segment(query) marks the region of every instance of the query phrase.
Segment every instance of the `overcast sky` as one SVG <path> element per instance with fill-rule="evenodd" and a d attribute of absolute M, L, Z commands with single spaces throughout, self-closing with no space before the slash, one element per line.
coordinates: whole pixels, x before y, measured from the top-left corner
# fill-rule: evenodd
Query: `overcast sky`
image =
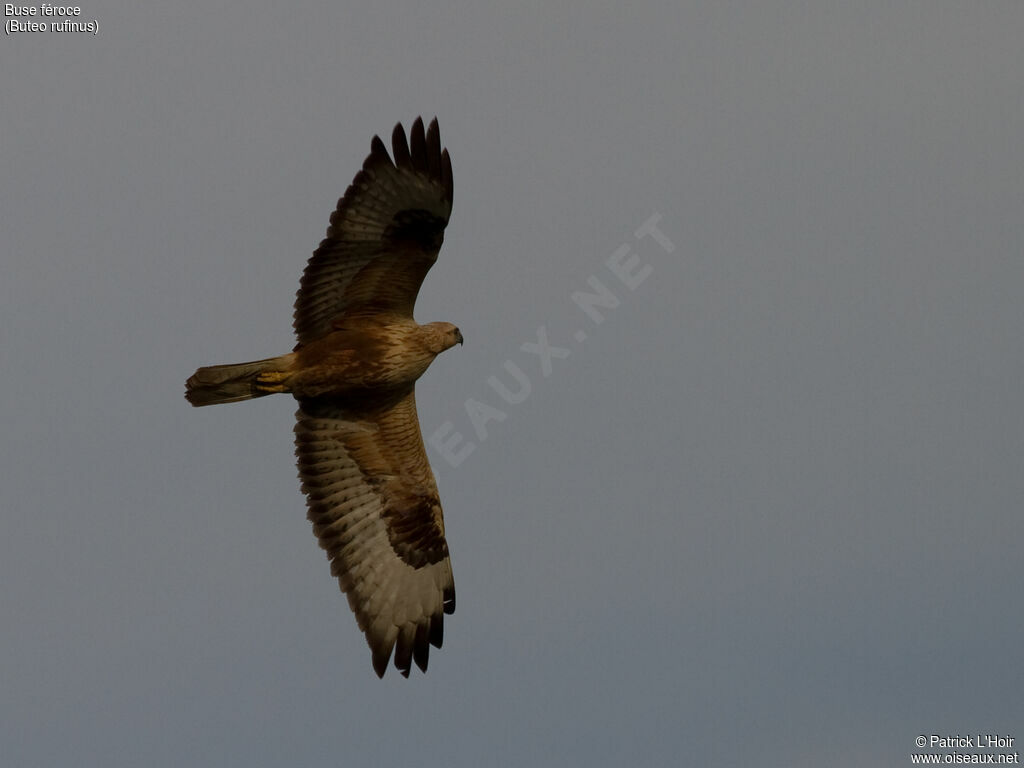
<path fill-rule="evenodd" d="M 917 735 L 994 733 L 1024 741 L 1024 625 L 1021 558 L 1024 486 L 1024 6 L 1019 2 L 504 3 L 498 12 L 470 2 L 420 3 L 135 3 L 87 0 L 80 21 L 98 20 L 98 32 L 19 32 L 0 41 L 0 461 L 0 741 L 6 766 L 559 765 L 908 765 Z M 439 357 L 417 388 L 422 427 L 440 483 L 459 601 L 427 675 L 375 677 L 367 647 L 307 523 L 292 452 L 293 401 L 283 396 L 195 411 L 183 399 L 183 381 L 197 366 L 275 356 L 292 348 L 291 308 L 301 271 L 376 134 L 436 114 L 454 166 L 455 202 L 445 246 L 420 295 L 416 318 L 458 323 L 467 343 Z"/>

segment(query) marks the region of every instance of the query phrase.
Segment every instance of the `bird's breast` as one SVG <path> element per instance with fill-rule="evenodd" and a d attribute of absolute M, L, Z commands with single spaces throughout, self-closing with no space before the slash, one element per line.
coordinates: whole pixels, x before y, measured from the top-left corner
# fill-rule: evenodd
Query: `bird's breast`
<path fill-rule="evenodd" d="M 327 395 L 341 395 L 378 389 L 389 390 L 411 386 L 427 369 L 435 356 L 424 349 L 410 334 L 374 328 L 361 332 L 337 331 L 296 350 L 296 365 L 293 381 L 293 393 L 299 397 L 313 397 Z"/>

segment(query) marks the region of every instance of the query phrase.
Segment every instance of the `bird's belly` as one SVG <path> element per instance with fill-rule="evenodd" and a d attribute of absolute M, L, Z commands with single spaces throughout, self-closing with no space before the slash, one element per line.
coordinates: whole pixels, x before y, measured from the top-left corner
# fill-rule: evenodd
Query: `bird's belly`
<path fill-rule="evenodd" d="M 298 398 L 329 396 L 347 397 L 356 395 L 365 396 L 375 391 L 382 393 L 407 389 L 424 373 L 430 361 L 401 354 L 385 354 L 373 357 L 363 357 L 350 350 L 337 350 L 328 353 L 317 359 L 300 358 L 298 368 L 294 373 L 291 381 L 293 394 Z"/>

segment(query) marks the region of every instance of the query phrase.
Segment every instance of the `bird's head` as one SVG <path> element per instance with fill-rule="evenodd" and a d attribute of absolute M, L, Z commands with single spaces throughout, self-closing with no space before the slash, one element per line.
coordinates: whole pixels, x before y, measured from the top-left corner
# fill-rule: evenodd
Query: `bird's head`
<path fill-rule="evenodd" d="M 452 323 L 444 322 L 434 322 L 422 327 L 429 330 L 432 351 L 437 354 L 449 349 L 457 344 L 462 345 L 464 341 L 462 334 L 459 328 Z"/>

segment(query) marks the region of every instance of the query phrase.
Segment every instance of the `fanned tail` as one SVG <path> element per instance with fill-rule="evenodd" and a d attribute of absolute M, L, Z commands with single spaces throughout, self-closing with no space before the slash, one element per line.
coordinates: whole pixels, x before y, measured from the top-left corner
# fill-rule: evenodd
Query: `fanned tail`
<path fill-rule="evenodd" d="M 200 367 L 186 382 L 186 399 L 195 407 L 214 404 L 234 402 L 256 398 L 277 392 L 287 392 L 286 380 L 291 360 L 291 355 L 243 363 Z"/>

